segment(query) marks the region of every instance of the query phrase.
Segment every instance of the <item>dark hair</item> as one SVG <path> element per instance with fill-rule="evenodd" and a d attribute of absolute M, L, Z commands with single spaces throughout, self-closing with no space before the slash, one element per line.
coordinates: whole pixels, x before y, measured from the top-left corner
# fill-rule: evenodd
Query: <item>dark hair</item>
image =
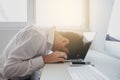
<path fill-rule="evenodd" d="M 69 39 L 70 42 L 67 46 L 67 47 L 69 51 L 68 55 L 68 59 L 74 59 L 82 57 L 83 45 L 84 45 L 83 40 L 83 35 L 82 34 L 78 34 L 73 32 L 60 32 L 61 35 L 68 39 Z"/>

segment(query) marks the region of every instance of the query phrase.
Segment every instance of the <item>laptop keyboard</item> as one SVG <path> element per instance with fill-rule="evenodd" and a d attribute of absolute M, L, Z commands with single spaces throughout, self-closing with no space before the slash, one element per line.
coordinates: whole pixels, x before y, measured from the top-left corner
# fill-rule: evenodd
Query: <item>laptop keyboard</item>
<path fill-rule="evenodd" d="M 85 66 L 75 67 L 71 67 L 67 68 L 67 69 L 69 73 L 72 78 L 72 80 L 110 80 L 108 78 L 95 68 L 90 65 L 83 65 Z"/>

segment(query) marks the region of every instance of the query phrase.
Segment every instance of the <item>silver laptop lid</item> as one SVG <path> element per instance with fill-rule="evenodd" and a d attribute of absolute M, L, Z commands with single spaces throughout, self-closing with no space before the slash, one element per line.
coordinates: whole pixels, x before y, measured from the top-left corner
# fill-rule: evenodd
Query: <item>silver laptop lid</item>
<path fill-rule="evenodd" d="M 92 43 L 94 39 L 96 32 L 85 32 L 81 35 L 83 35 L 83 44 L 81 48 L 80 49 L 78 48 L 80 51 L 76 53 L 73 53 L 73 54 L 68 57 L 70 57 L 69 60 L 74 59 L 83 59 L 84 61 L 84 59 L 87 54 L 88 50 L 89 50 Z"/>

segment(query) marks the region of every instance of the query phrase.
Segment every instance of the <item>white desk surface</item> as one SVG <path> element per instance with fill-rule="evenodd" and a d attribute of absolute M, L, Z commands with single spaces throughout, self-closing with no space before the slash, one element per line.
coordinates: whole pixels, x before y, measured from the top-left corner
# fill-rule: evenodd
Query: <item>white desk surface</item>
<path fill-rule="evenodd" d="M 108 77 L 109 77 L 110 80 L 120 80 L 120 60 L 109 56 L 102 53 L 91 50 L 88 52 L 88 56 L 87 54 L 85 61 L 89 61 L 96 66 L 94 67 L 96 68 L 100 71 L 105 75 Z M 58 64 L 46 64 L 44 68 L 42 73 L 41 78 L 40 80 L 72 80 L 67 70 L 68 67 L 70 67 L 70 63 L 60 63 Z"/>

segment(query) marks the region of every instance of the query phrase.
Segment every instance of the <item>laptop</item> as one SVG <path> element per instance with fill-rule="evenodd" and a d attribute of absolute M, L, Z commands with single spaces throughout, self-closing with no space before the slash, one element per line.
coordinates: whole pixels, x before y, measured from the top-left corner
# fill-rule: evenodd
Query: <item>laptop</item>
<path fill-rule="evenodd" d="M 71 57 L 71 59 L 70 58 L 67 61 L 70 61 L 70 60 L 84 60 L 86 55 L 86 56 L 94 39 L 96 34 L 96 32 L 84 32 L 82 35 L 83 35 L 83 46 L 82 49 L 81 48 L 79 53 L 76 53 L 75 55 L 74 54 L 69 56 L 69 57 Z M 74 56 L 74 57 L 73 56 Z"/>
<path fill-rule="evenodd" d="M 67 70 L 72 79 L 73 80 L 111 80 L 105 75 L 93 66 L 91 64 L 89 65 L 81 65 L 81 64 L 77 66 L 75 65 L 72 66 L 67 68 Z M 82 53 L 80 53 L 78 58 L 81 59 L 83 59 L 83 61 L 88 52 L 93 41 L 95 37 L 96 32 L 95 34 L 95 32 L 85 32 L 84 34 L 83 32 L 84 39 L 83 37 L 84 46 L 83 50 L 85 51 L 79 51 Z"/>

